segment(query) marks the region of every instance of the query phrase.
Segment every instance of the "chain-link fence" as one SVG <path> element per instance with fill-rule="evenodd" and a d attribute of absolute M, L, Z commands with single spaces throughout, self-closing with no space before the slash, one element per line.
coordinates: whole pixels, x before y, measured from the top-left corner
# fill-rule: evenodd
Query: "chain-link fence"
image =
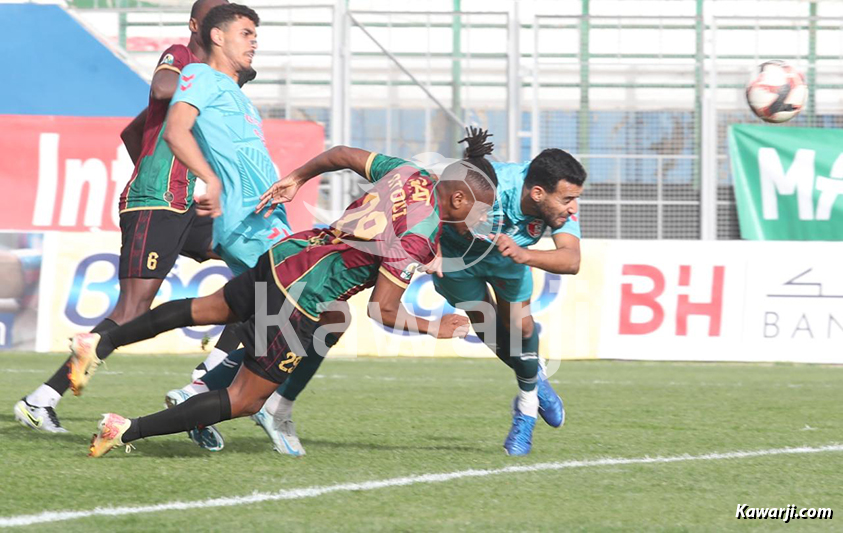
<path fill-rule="evenodd" d="M 483 125 L 494 133 L 497 159 L 526 160 L 545 147 L 559 147 L 578 155 L 590 174 L 581 204 L 585 238 L 681 239 L 740 238 L 726 146 L 728 125 L 756 120 L 745 105 L 744 87 L 753 67 L 767 59 L 786 59 L 807 76 L 810 97 L 806 110 L 787 126 L 833 127 L 843 121 L 838 90 L 843 86 L 843 18 L 842 3 L 798 1 L 653 0 L 640 2 L 589 0 L 566 3 L 563 16 L 557 3 L 498 0 L 476 6 L 466 1 L 467 10 L 423 12 L 424 6 L 394 1 L 381 11 L 366 10 L 367 2 L 345 0 L 322 6 L 258 6 L 262 20 L 256 66 L 260 77 L 245 89 L 266 117 L 312 120 L 325 124 L 327 145 L 345 143 L 406 158 L 431 151 L 450 157 L 458 155 L 459 123 Z M 157 55 L 171 42 L 186 42 L 189 5 L 167 9 L 146 4 L 104 8 L 88 0 L 76 11 L 137 60 L 138 71 L 151 75 Z M 353 178 L 336 176 L 323 180 L 323 206 L 339 210 L 355 191 Z"/>
<path fill-rule="evenodd" d="M 697 149 L 700 123 L 697 42 L 700 30 L 694 17 L 598 16 L 537 17 L 535 22 L 531 93 L 533 119 L 531 153 L 550 147 L 559 147 L 577 155 L 590 173 L 581 205 L 584 234 L 593 238 L 700 238 L 700 155 Z"/>
<path fill-rule="evenodd" d="M 508 13 L 456 13 L 355 11 L 350 13 L 349 22 L 351 56 L 347 89 L 352 144 L 396 156 L 407 158 L 433 153 L 448 157 L 459 157 L 463 149 L 457 143 L 466 135 L 460 124 L 480 124 L 493 131 L 496 159 L 506 160 L 508 151 L 507 96 L 507 46 L 509 42 Z"/>

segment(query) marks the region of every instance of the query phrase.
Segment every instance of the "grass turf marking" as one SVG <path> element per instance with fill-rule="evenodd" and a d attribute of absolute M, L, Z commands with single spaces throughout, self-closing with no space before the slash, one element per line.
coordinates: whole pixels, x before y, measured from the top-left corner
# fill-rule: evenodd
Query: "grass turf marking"
<path fill-rule="evenodd" d="M 560 470 L 576 468 L 641 464 L 671 463 L 693 461 L 739 459 L 782 455 L 807 454 L 843 451 L 843 444 L 831 444 L 826 446 L 785 448 L 750 451 L 740 451 L 699 455 L 683 455 L 666 457 L 611 458 L 544 463 L 483 470 L 466 470 L 447 473 L 417 475 L 356 483 L 349 483 L 285 490 L 269 493 L 256 492 L 250 495 L 142 506 L 106 507 L 83 511 L 55 511 L 7 517 L 0 517 L 0 527 L 10 527 L 49 523 L 99 516 L 120 516 L 168 511 L 237 506 L 272 501 L 305 499 L 338 492 L 367 491 L 420 484 L 440 483 L 458 479 L 486 477 L 496 475 Z"/>

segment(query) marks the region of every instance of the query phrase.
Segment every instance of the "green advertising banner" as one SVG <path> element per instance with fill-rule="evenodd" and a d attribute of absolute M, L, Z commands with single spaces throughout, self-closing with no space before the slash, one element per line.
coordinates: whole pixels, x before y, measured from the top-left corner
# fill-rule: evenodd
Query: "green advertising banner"
<path fill-rule="evenodd" d="M 734 125 L 729 128 L 728 139 L 733 179 L 742 238 L 752 240 L 843 240 L 843 130 L 752 125 Z"/>

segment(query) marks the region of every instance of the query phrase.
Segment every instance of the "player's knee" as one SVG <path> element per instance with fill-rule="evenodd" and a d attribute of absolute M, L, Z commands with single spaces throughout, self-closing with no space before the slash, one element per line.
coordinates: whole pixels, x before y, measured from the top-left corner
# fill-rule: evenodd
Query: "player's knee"
<path fill-rule="evenodd" d="M 242 396 L 238 394 L 230 388 L 229 391 L 229 395 L 231 406 L 231 410 L 232 418 L 235 418 L 249 416 L 256 414 L 262 408 L 264 401 L 261 399 L 256 399 Z"/>
<path fill-rule="evenodd" d="M 237 318 L 229 307 L 224 295 L 223 288 L 207 296 L 191 299 L 191 316 L 195 325 L 227 324 L 237 322 Z"/>
<path fill-rule="evenodd" d="M 521 336 L 525 339 L 529 338 L 533 335 L 534 329 L 534 322 L 531 316 L 527 316 L 521 319 Z"/>

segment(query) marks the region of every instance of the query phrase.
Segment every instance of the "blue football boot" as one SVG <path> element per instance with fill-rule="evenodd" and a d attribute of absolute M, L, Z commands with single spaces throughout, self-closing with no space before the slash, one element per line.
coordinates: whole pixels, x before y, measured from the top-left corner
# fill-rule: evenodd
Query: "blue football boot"
<path fill-rule="evenodd" d="M 518 456 L 530 454 L 532 441 L 532 434 L 536 422 L 536 418 L 525 415 L 517 408 L 517 396 L 513 406 L 513 420 L 511 429 L 504 442 L 504 448 L 507 454 L 511 456 Z"/>
<path fill-rule="evenodd" d="M 543 369 L 539 368 L 537 386 L 539 402 L 539 413 L 546 423 L 555 428 L 563 425 L 565 420 L 565 412 L 563 402 L 551 385 Z"/>

